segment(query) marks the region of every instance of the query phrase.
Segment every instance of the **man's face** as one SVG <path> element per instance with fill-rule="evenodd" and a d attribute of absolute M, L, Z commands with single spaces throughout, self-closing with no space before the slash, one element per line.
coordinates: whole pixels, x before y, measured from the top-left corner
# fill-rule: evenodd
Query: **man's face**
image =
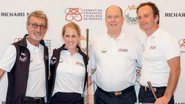
<path fill-rule="evenodd" d="M 108 8 L 107 12 L 106 13 L 105 21 L 108 29 L 108 31 L 117 31 L 121 30 L 123 23 L 124 19 L 122 15 L 121 17 L 121 12 L 119 8 L 117 7 L 113 7 L 115 6 Z"/>
<path fill-rule="evenodd" d="M 29 21 L 29 23 L 27 27 L 27 28 L 29 35 L 29 39 L 34 42 L 35 41 L 36 42 L 40 42 L 40 40 L 42 40 L 47 30 L 46 21 L 46 20 L 41 18 L 37 18 L 32 16 Z"/>
<path fill-rule="evenodd" d="M 156 25 L 159 25 L 157 24 L 158 18 L 158 16 L 154 16 L 153 11 L 151 7 L 147 5 L 144 6 L 140 8 L 139 9 L 137 15 L 139 20 L 139 24 L 140 28 L 146 32 L 151 31 L 153 30 Z"/>

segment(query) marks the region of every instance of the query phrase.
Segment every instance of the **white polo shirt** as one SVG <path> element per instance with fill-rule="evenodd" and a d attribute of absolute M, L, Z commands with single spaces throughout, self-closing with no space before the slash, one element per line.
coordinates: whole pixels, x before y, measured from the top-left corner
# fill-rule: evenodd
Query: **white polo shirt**
<path fill-rule="evenodd" d="M 59 62 L 56 72 L 55 86 L 54 87 L 53 95 L 57 92 L 76 93 L 82 94 L 83 92 L 84 87 L 85 73 L 85 67 L 82 55 L 81 55 L 78 53 L 76 53 L 72 55 L 70 53 L 68 50 L 63 50 L 62 52 L 61 50 Z"/>
<path fill-rule="evenodd" d="M 136 76 L 136 66 L 137 62 L 139 67 L 141 65 L 140 61 L 142 52 L 143 51 L 142 47 L 142 43 L 140 41 L 136 36 L 128 34 L 122 33 L 121 33 L 119 37 L 116 39 L 111 38 L 108 34 L 104 35 L 97 38 L 93 43 L 93 54 L 90 58 L 91 69 L 92 68 L 96 68 L 95 75 L 96 76 L 95 81 L 97 85 L 101 88 L 106 91 L 118 91 L 123 90 L 135 84 Z"/>
<path fill-rule="evenodd" d="M 46 90 L 45 73 L 45 68 L 43 54 L 44 56 L 44 47 L 41 45 L 38 46 L 40 47 L 37 47 L 29 43 L 29 41 L 27 41 L 27 48 L 29 49 L 30 53 L 30 59 L 29 74 L 28 79 L 26 92 L 26 96 L 35 97 L 42 97 L 46 96 Z M 4 56 L 0 62 L 0 68 L 4 69 L 5 71 L 10 72 L 15 62 L 16 58 L 16 50 L 15 46 L 11 45 L 7 50 Z"/>
<path fill-rule="evenodd" d="M 169 77 L 170 70 L 167 60 L 169 60 L 175 57 L 180 56 L 180 50 L 178 44 L 178 42 L 175 37 L 174 37 L 168 33 L 163 30 L 159 28 L 150 36 L 148 37 L 147 38 L 143 54 L 142 65 L 141 75 L 140 80 L 140 84 L 144 86 L 148 86 L 147 83 L 147 81 L 151 81 L 152 85 L 156 87 L 167 86 L 168 81 Z"/>

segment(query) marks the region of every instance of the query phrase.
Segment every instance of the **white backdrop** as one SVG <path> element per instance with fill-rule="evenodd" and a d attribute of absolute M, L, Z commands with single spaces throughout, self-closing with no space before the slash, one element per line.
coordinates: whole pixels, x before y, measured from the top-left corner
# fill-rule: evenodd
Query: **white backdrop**
<path fill-rule="evenodd" d="M 18 38 L 22 38 L 25 33 L 27 33 L 26 28 L 26 22 L 27 14 L 35 10 L 40 10 L 44 11 L 47 15 L 49 20 L 49 27 L 45 38 L 50 49 L 56 48 L 60 47 L 63 42 L 61 38 L 61 30 L 63 25 L 68 21 L 73 21 L 79 24 L 82 30 L 82 34 L 85 35 L 85 31 L 88 27 L 89 30 L 90 40 L 97 36 L 105 33 L 106 29 L 104 21 L 104 17 L 105 9 L 109 6 L 113 4 L 117 4 L 123 9 L 125 16 L 125 24 L 124 22 L 123 30 L 129 33 L 137 35 L 143 42 L 145 37 L 144 33 L 139 29 L 138 24 L 134 22 L 135 16 L 135 6 L 139 5 L 141 2 L 150 1 L 154 2 L 159 7 L 160 11 L 160 26 L 176 36 L 179 40 L 180 46 L 182 52 L 181 65 L 182 72 L 181 73 L 180 80 L 177 87 L 175 95 L 175 100 L 177 104 L 185 104 L 185 98 L 184 100 L 185 94 L 183 88 L 185 81 L 184 71 L 185 67 L 183 64 L 185 59 L 185 29 L 184 31 L 185 23 L 185 6 L 184 8 L 185 1 L 183 0 L 123 0 L 33 0 L 29 1 L 25 0 L 1 0 L 0 7 L 0 36 L 1 34 L 0 43 L 0 59 L 2 58 L 4 53 L 8 46 Z M 5 100 L 7 87 L 7 79 L 6 74 L 0 81 L 0 103 Z M 130 21 L 126 21 L 127 20 L 132 20 Z"/>

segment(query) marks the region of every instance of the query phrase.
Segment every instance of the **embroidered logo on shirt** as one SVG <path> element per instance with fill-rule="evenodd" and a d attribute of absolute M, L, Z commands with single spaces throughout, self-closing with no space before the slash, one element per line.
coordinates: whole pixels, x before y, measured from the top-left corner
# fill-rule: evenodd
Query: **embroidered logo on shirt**
<path fill-rule="evenodd" d="M 150 49 L 154 50 L 155 48 L 156 50 L 156 46 L 150 46 Z"/>
<path fill-rule="evenodd" d="M 106 47 L 105 49 L 104 47 L 101 51 L 102 53 L 106 53 L 107 51 Z"/>
<path fill-rule="evenodd" d="M 56 61 L 56 57 L 52 57 L 50 61 L 51 66 L 52 65 L 55 64 L 57 60 Z"/>
<path fill-rule="evenodd" d="M 76 62 L 76 64 L 81 66 L 84 67 L 84 64 L 80 62 Z"/>
<path fill-rule="evenodd" d="M 25 62 L 27 59 L 27 57 L 25 53 L 21 52 L 19 59 L 21 62 Z"/>
<path fill-rule="evenodd" d="M 122 48 L 118 49 L 118 52 L 128 52 L 128 49 L 125 49 Z"/>

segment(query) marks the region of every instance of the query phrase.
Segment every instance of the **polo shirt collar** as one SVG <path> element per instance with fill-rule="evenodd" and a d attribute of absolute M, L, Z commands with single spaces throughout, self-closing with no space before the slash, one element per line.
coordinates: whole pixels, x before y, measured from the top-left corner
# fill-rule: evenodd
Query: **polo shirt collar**
<path fill-rule="evenodd" d="M 123 39 L 123 38 L 125 34 L 124 34 L 122 31 L 116 39 L 115 39 L 111 37 L 109 37 L 111 36 L 107 34 L 106 37 L 109 39 L 118 40 Z"/>

